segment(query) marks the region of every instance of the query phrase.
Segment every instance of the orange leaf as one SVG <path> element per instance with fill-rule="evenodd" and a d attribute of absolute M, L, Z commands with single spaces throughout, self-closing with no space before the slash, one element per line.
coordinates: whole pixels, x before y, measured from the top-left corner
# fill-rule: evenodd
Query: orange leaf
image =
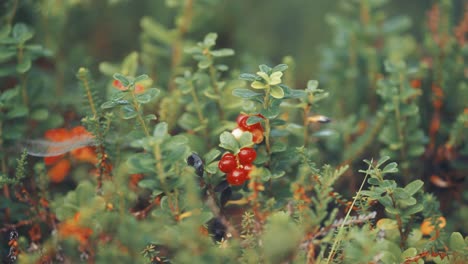
<path fill-rule="evenodd" d="M 78 160 L 80 161 L 87 162 L 94 164 L 96 164 L 98 160 L 97 157 L 96 152 L 95 154 L 94 148 L 90 147 L 84 147 L 82 148 L 81 148 L 73 150 L 70 152 L 72 156 L 73 157 Z"/>
<path fill-rule="evenodd" d="M 58 225 L 58 232 L 60 236 L 65 237 L 71 237 L 79 241 L 81 245 L 83 245 L 87 244 L 87 241 L 91 235 L 92 235 L 93 231 L 91 228 L 85 227 L 80 225 L 79 222 L 80 213 L 79 212 L 74 215 L 73 219 L 69 219 L 63 222 Z"/>
<path fill-rule="evenodd" d="M 59 161 L 48 170 L 48 175 L 51 182 L 58 183 L 63 181 L 64 179 L 68 174 L 70 170 L 71 165 L 69 160 L 63 159 Z"/>
<path fill-rule="evenodd" d="M 48 157 L 44 157 L 44 161 L 46 165 L 51 165 L 55 163 L 59 160 L 63 158 L 64 156 L 63 154 L 61 155 Z"/>
<path fill-rule="evenodd" d="M 66 140 L 70 138 L 71 136 L 69 132 L 69 131 L 64 128 L 55 128 L 57 129 L 53 129 L 46 131 L 44 137 L 49 140 L 56 142 L 61 142 Z"/>
<path fill-rule="evenodd" d="M 432 223 L 432 219 L 430 218 L 428 218 L 424 220 L 420 228 L 423 235 L 429 235 L 433 232 L 435 228 L 433 224 Z M 446 219 L 442 216 L 440 216 L 437 220 L 439 228 L 444 228 L 446 225 Z"/>

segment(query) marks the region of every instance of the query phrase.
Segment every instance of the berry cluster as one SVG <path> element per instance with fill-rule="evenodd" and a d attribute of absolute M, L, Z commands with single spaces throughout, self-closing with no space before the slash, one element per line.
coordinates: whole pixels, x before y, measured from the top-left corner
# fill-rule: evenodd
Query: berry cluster
<path fill-rule="evenodd" d="M 233 132 L 234 135 L 238 131 L 240 132 L 247 131 L 253 134 L 253 143 L 258 144 L 262 142 L 264 137 L 263 132 L 264 134 L 264 129 L 260 123 L 256 123 L 248 126 L 247 121 L 250 115 L 240 114 L 236 119 L 238 127 Z M 255 115 L 262 118 L 265 118 L 260 114 Z"/>
<path fill-rule="evenodd" d="M 252 163 L 256 158 L 256 152 L 253 148 L 249 148 L 241 148 L 238 154 L 236 155 L 229 153 L 224 154 L 218 164 L 219 169 L 223 172 L 227 174 L 226 179 L 229 184 L 235 186 L 243 185 L 245 181 L 249 179 L 249 174 L 253 167 Z"/>

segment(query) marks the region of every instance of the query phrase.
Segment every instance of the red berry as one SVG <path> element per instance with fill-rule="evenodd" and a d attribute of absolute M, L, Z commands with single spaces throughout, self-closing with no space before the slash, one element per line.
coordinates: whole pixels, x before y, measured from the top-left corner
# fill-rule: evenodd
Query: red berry
<path fill-rule="evenodd" d="M 223 172 L 225 173 L 229 173 L 236 169 L 237 165 L 236 157 L 231 153 L 226 153 L 225 156 L 224 154 L 218 164 L 218 168 Z"/>
<path fill-rule="evenodd" d="M 243 184 L 247 179 L 247 171 L 244 171 L 246 170 L 239 168 L 237 168 L 230 173 L 228 173 L 226 179 L 229 184 L 234 186 L 238 186 Z"/>
<path fill-rule="evenodd" d="M 248 172 L 250 172 L 254 167 L 255 166 L 251 164 L 247 164 L 243 166 L 243 169 Z"/>
<path fill-rule="evenodd" d="M 239 160 L 240 164 L 245 165 L 250 164 L 255 160 L 256 156 L 256 151 L 252 148 L 241 148 L 237 156 Z"/>
<path fill-rule="evenodd" d="M 251 131 L 252 131 L 256 129 L 261 130 L 263 132 L 264 130 L 260 122 L 256 123 L 252 125 L 251 124 L 252 130 L 248 130 Z M 254 116 L 261 117 L 263 119 L 265 119 L 265 117 L 261 114 L 257 114 Z"/>
<path fill-rule="evenodd" d="M 264 138 L 263 132 L 264 131 L 259 129 L 255 129 L 251 131 L 251 132 L 253 136 L 252 141 L 256 144 L 258 144 L 262 142 Z"/>
<path fill-rule="evenodd" d="M 247 131 L 252 131 L 256 129 L 262 130 L 263 132 L 263 128 L 260 123 L 257 123 L 250 125 L 247 124 L 247 121 L 250 116 L 248 115 L 240 114 L 237 118 L 236 120 L 238 125 L 242 130 Z M 263 117 L 263 116 L 259 114 L 255 116 Z"/>
<path fill-rule="evenodd" d="M 239 127 L 240 128 L 245 131 L 246 130 L 248 130 L 248 126 L 247 123 L 246 123 L 249 116 L 247 115 L 241 114 L 237 117 L 236 121 Z"/>
<path fill-rule="evenodd" d="M 230 153 L 227 153 L 223 155 L 221 159 L 232 160 L 230 159 L 235 160 L 236 158 L 236 156 L 234 154 Z"/>

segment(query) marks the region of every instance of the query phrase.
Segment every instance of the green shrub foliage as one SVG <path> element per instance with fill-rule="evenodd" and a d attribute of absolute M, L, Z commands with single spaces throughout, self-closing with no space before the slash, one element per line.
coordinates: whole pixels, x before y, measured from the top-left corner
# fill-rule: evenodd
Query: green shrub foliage
<path fill-rule="evenodd" d="M 387 0 L 337 1 L 336 9 L 325 17 L 332 38 L 324 38 L 314 66 L 319 70 L 307 82 L 301 65 L 290 55 L 275 63 L 264 54 L 284 44 L 279 37 L 270 43 L 260 42 L 264 53 L 230 49 L 236 20 L 223 17 L 226 7 L 241 19 L 248 5 L 244 1 L 190 0 L 145 1 L 110 0 L 106 1 L 32 1 L 4 0 L 0 5 L 0 168 L 0 253 L 3 263 L 409 263 L 468 263 L 467 219 L 468 101 L 467 65 L 468 2 L 464 1 L 432 0 L 423 20 L 414 21 L 408 16 L 386 14 Z M 242 29 L 243 42 L 257 46 L 252 29 Z M 255 12 L 259 23 L 265 19 L 252 2 L 248 14 Z M 285 21 L 266 6 L 264 12 L 275 21 Z"/>

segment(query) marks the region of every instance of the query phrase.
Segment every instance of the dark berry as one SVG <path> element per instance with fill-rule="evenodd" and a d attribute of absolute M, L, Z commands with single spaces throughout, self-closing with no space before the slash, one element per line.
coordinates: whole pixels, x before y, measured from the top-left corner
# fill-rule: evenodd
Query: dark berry
<path fill-rule="evenodd" d="M 252 148 L 242 148 L 239 152 L 237 156 L 238 156 L 239 163 L 243 165 L 252 164 L 252 163 L 256 158 L 256 151 Z"/>
<path fill-rule="evenodd" d="M 247 179 L 247 173 L 244 169 L 238 168 L 237 168 L 230 173 L 228 173 L 226 178 L 229 184 L 234 186 L 238 186 L 243 184 Z"/>
<path fill-rule="evenodd" d="M 203 162 L 200 157 L 196 153 L 192 153 L 187 159 L 187 164 L 194 167 L 195 169 L 196 174 L 201 177 L 203 176 L 204 168 Z"/>
<path fill-rule="evenodd" d="M 212 236 L 214 240 L 219 242 L 220 241 L 225 238 L 227 229 L 225 225 L 223 224 L 221 220 L 217 218 L 213 218 L 207 223 L 207 227 L 209 232 Z"/>

